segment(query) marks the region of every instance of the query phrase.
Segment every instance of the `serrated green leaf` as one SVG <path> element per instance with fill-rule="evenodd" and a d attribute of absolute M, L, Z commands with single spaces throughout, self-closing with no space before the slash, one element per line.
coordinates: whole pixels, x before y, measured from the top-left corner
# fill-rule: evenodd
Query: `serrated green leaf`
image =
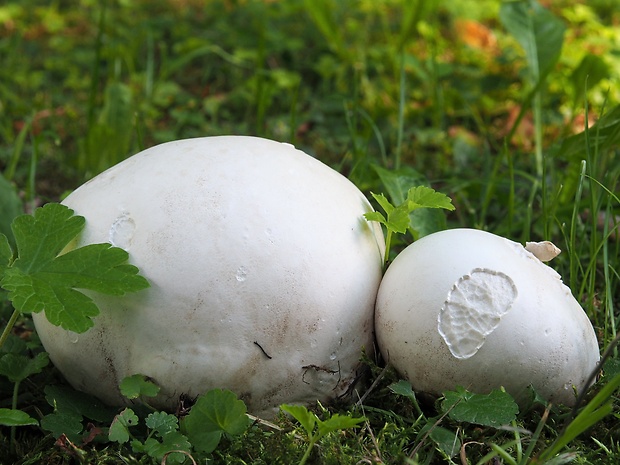
<path fill-rule="evenodd" d="M 292 405 L 284 404 L 280 406 L 282 411 L 288 413 L 296 419 L 302 426 L 308 434 L 308 436 L 312 436 L 316 424 L 319 420 L 316 415 L 308 410 L 305 406 L 301 405 Z"/>
<path fill-rule="evenodd" d="M 386 219 L 383 214 L 379 213 L 381 212 L 371 211 L 373 212 L 368 212 L 363 215 L 367 221 L 375 221 L 384 224 L 386 223 Z"/>
<path fill-rule="evenodd" d="M 150 285 L 138 272 L 137 268 L 126 263 L 129 255 L 124 250 L 107 244 L 94 244 L 72 250 L 62 255 L 57 256 L 83 229 L 85 222 L 83 217 L 73 215 L 73 211 L 67 207 L 59 204 L 48 204 L 34 211 L 34 215 L 23 215 L 16 218 L 12 225 L 17 245 L 18 258 L 4 272 L 0 285 L 9 292 L 9 297 L 16 309 L 22 312 L 38 312 L 45 310 L 46 317 L 53 324 L 78 333 L 84 332 L 93 326 L 92 318 L 100 312 L 92 299 L 77 289 L 91 290 L 112 295 L 121 295 L 146 288 Z"/>
<path fill-rule="evenodd" d="M 403 204 L 393 209 L 389 215 L 387 221 L 385 225 L 393 231 L 403 234 L 407 231 L 410 223 L 409 213 L 410 211 L 407 205 Z"/>
<path fill-rule="evenodd" d="M 412 211 L 419 208 L 437 208 L 446 209 L 451 211 L 455 209 L 451 202 L 450 197 L 429 187 L 423 186 L 417 186 L 410 189 L 407 194 L 407 200 L 409 211 Z"/>
<path fill-rule="evenodd" d="M 389 200 L 382 194 L 377 194 L 370 192 L 373 197 L 381 207 L 388 215 L 388 217 L 395 207 L 391 204 Z"/>
<path fill-rule="evenodd" d="M 223 433 L 238 435 L 244 432 L 250 424 L 245 404 L 232 392 L 228 390 L 214 389 L 199 397 L 187 416 L 183 418 L 182 423 L 183 430 L 195 448 L 204 452 L 211 452 L 216 448 Z"/>
<path fill-rule="evenodd" d="M 45 352 L 41 352 L 33 358 L 18 354 L 12 353 L 3 354 L 0 358 L 0 374 L 5 376 L 11 381 L 15 383 L 20 382 L 32 375 L 41 372 L 43 368 L 49 364 L 49 355 Z"/>
<path fill-rule="evenodd" d="M 478 424 L 486 426 L 497 427 L 508 424 L 514 420 L 519 410 L 517 405 L 513 398 L 506 392 L 502 390 L 494 390 L 488 394 L 478 394 L 472 393 L 459 386 L 455 391 L 449 391 L 444 393 L 444 399 L 441 404 L 442 412 L 448 412 L 449 417 L 456 421 Z"/>
<path fill-rule="evenodd" d="M 122 444 L 128 442 L 130 437 L 129 428 L 138 424 L 139 419 L 131 409 L 125 408 L 122 412 L 116 415 L 109 429 L 108 436 L 109 440 Z"/>
<path fill-rule="evenodd" d="M 183 463 L 187 457 L 185 454 L 179 453 L 169 453 L 172 451 L 180 451 L 190 452 L 192 446 L 186 436 L 177 431 L 173 431 L 164 435 L 161 441 L 151 438 L 147 439 L 144 444 L 144 450 L 149 456 L 161 461 L 163 457 L 167 454 L 166 461 L 167 464 L 179 463 Z"/>
<path fill-rule="evenodd" d="M 334 431 L 343 430 L 359 426 L 359 424 L 367 420 L 363 417 L 359 417 L 355 418 L 347 415 L 335 414 L 323 421 L 319 420 L 318 423 L 318 428 L 319 438 L 320 438 Z"/>
<path fill-rule="evenodd" d="M 377 173 L 391 200 L 396 205 L 401 205 L 406 203 L 408 191 L 413 187 L 420 186 L 429 186 L 428 180 L 420 173 L 408 166 L 395 170 L 389 170 L 375 165 L 373 168 Z M 429 234 L 446 229 L 446 219 L 444 213 L 435 209 L 417 208 L 409 213 L 409 229 L 414 239 L 416 240 Z"/>
<path fill-rule="evenodd" d="M 93 300 L 80 292 L 70 288 L 57 288 L 35 275 L 29 275 L 16 268 L 10 268 L 5 271 L 5 275 L 0 284 L 9 292 L 8 296 L 16 309 L 24 313 L 33 312 L 37 313 L 44 310 L 48 320 L 53 324 L 78 333 L 83 333 L 93 326 L 92 318 L 99 314 L 99 310 Z"/>
<path fill-rule="evenodd" d="M 78 440 L 83 430 L 82 416 L 74 412 L 66 411 L 58 411 L 45 416 L 41 420 L 41 427 L 45 430 L 51 432 L 54 437 L 57 438 L 64 434 L 72 441 Z"/>
<path fill-rule="evenodd" d="M 55 259 L 65 246 L 81 232 L 85 224 L 85 219 L 80 216 L 74 216 L 74 211 L 60 204 L 51 203 L 36 209 L 33 215 L 21 215 L 12 222 L 12 229 L 15 236 L 19 257 L 13 265 L 27 273 L 34 273 Z"/>
<path fill-rule="evenodd" d="M 164 412 L 153 412 L 148 415 L 145 421 L 146 426 L 151 429 L 157 432 L 160 436 L 164 436 L 166 434 L 177 430 L 179 426 L 178 423 L 178 419 L 175 415 Z"/>
<path fill-rule="evenodd" d="M 160 387 L 148 379 L 143 375 L 137 374 L 125 378 L 121 381 L 120 386 L 121 394 L 129 399 L 135 399 L 141 397 L 155 397 L 159 393 Z"/>
<path fill-rule="evenodd" d="M 0 408 L 0 425 L 7 426 L 21 426 L 36 425 L 38 424 L 37 420 L 29 416 L 27 413 L 20 410 L 10 409 L 4 408 Z"/>

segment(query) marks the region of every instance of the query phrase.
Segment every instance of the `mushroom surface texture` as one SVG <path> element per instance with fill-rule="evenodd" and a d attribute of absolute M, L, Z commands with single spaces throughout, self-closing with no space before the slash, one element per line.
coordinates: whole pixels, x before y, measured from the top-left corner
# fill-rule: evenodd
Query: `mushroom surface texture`
<path fill-rule="evenodd" d="M 530 384 L 543 397 L 553 402 L 574 405 L 576 394 L 586 388 L 587 379 L 599 362 L 599 348 L 592 324 L 558 273 L 518 243 L 487 232 L 470 229 L 452 229 L 428 235 L 410 245 L 397 256 L 387 270 L 380 287 L 377 299 L 375 321 L 378 345 L 383 356 L 399 373 L 410 381 L 415 390 L 436 395 L 459 386 L 481 394 L 503 387 L 522 405 L 528 401 Z"/>
<path fill-rule="evenodd" d="M 89 293 L 101 309 L 93 328 L 79 335 L 50 324 L 42 314 L 33 314 L 36 329 L 54 364 L 74 387 L 117 406 L 126 403 L 118 387 L 123 378 L 137 373 L 149 377 L 162 388 L 152 406 L 174 410 L 182 394 L 196 396 L 214 388 L 230 389 L 246 402 L 249 412 L 265 418 L 273 416 L 280 404 L 326 402 L 345 393 L 357 377 L 363 347 L 372 350 L 374 306 L 382 274 L 382 258 L 385 246 L 382 230 L 362 217 L 373 208 L 361 192 L 344 176 L 289 144 L 254 137 L 220 136 L 175 141 L 156 146 L 133 156 L 93 178 L 70 194 L 62 203 L 86 218 L 86 228 L 75 245 L 109 242 L 128 251 L 130 260 L 150 282 L 151 288 L 118 298 Z"/>

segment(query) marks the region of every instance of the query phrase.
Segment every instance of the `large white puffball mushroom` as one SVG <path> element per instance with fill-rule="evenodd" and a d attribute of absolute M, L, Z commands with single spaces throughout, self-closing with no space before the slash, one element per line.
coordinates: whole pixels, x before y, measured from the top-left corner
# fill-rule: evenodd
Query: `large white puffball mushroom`
<path fill-rule="evenodd" d="M 575 392 L 586 388 L 587 379 L 599 360 L 599 350 L 595 333 L 588 318 L 558 274 L 520 244 L 487 232 L 469 229 L 455 229 L 432 234 L 413 243 L 397 256 L 386 272 L 378 293 L 375 320 L 378 345 L 383 357 L 419 391 L 436 395 L 460 385 L 473 392 L 486 393 L 503 386 L 521 404 L 527 400 L 529 384 L 545 399 L 568 405 L 575 404 Z"/>
<path fill-rule="evenodd" d="M 149 377 L 162 388 L 153 405 L 174 410 L 182 393 L 193 397 L 213 388 L 231 389 L 245 401 L 250 412 L 263 417 L 273 416 L 280 404 L 325 402 L 343 394 L 356 378 L 363 347 L 372 348 L 374 305 L 382 274 L 383 235 L 380 228 L 362 218 L 372 208 L 364 196 L 347 178 L 290 145 L 254 137 L 222 136 L 175 141 L 157 146 L 130 157 L 81 186 L 62 202 L 87 220 L 78 245 L 107 242 L 124 249 L 152 287 L 121 298 L 90 294 L 102 310 L 92 329 L 81 335 L 50 325 L 43 315 L 33 315 L 38 334 L 55 365 L 75 388 L 92 394 L 111 404 L 124 404 L 118 385 L 123 378 L 138 373 Z"/>

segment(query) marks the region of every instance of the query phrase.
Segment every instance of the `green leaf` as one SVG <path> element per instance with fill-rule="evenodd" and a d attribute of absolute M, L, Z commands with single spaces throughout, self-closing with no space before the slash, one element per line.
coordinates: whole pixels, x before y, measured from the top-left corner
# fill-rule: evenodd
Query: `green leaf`
<path fill-rule="evenodd" d="M 141 397 L 155 397 L 159 393 L 160 387 L 155 384 L 144 376 L 145 375 L 137 374 L 125 378 L 121 381 L 120 386 L 121 394 L 129 399 L 135 399 Z"/>
<path fill-rule="evenodd" d="M 129 433 L 129 428 L 138 424 L 139 419 L 131 409 L 125 408 L 122 412 L 116 415 L 109 429 L 108 437 L 110 441 L 121 443 L 125 443 L 129 441 L 130 434 Z"/>
<path fill-rule="evenodd" d="M 26 273 L 33 273 L 38 271 L 54 260 L 67 244 L 81 232 L 85 224 L 85 219 L 80 216 L 75 216 L 72 210 L 62 205 L 51 203 L 35 210 L 34 215 L 21 215 L 13 221 L 12 228 L 16 241 L 19 256 L 14 265 Z"/>
<path fill-rule="evenodd" d="M 419 172 L 408 166 L 403 167 L 397 170 L 388 170 L 379 166 L 374 165 L 373 168 L 377 173 L 386 190 L 389 197 L 394 204 L 401 205 L 406 202 L 408 193 L 412 187 L 421 186 L 429 186 L 428 180 Z M 446 218 L 444 213 L 436 209 L 419 208 L 409 212 L 409 229 L 415 240 L 435 232 L 446 229 Z"/>
<path fill-rule="evenodd" d="M 308 410 L 305 406 L 301 405 L 292 405 L 284 404 L 279 407 L 285 412 L 288 413 L 294 417 L 302 426 L 308 434 L 308 436 L 312 436 L 316 423 L 319 421 L 316 415 Z"/>
<path fill-rule="evenodd" d="M 191 452 L 191 445 L 186 436 L 177 431 L 173 431 L 164 435 L 161 441 L 159 441 L 154 438 L 148 438 L 143 445 L 143 451 L 147 453 L 149 456 L 161 461 L 164 456 L 169 453 L 166 458 L 166 463 L 169 464 L 177 463 L 179 464 L 184 462 L 187 457 L 185 454 L 177 453 L 170 453 L 172 451 L 180 451 Z"/>
<path fill-rule="evenodd" d="M 405 380 L 401 380 L 397 382 L 390 385 L 389 388 L 391 391 L 397 394 L 408 398 L 416 402 L 416 397 L 415 393 L 412 388 L 411 382 Z"/>
<path fill-rule="evenodd" d="M 11 333 L 8 336 L 5 342 L 0 348 L 0 353 L 9 353 L 20 354 L 25 352 L 28 348 L 28 344 L 21 338 L 15 334 Z"/>
<path fill-rule="evenodd" d="M 153 412 L 146 417 L 145 423 L 147 427 L 157 432 L 161 436 L 174 431 L 178 430 L 178 419 L 175 415 L 164 412 Z"/>
<path fill-rule="evenodd" d="M 16 309 L 22 312 L 38 312 L 45 310 L 46 317 L 53 324 L 78 333 L 84 332 L 93 326 L 92 318 L 100 312 L 93 300 L 76 289 L 86 289 L 113 295 L 120 295 L 149 287 L 148 282 L 139 273 L 136 267 L 126 264 L 129 255 L 123 250 L 107 244 L 94 244 L 79 248 L 58 256 L 84 227 L 85 221 L 83 217 L 73 215 L 73 210 L 59 204 L 48 204 L 35 211 L 34 215 L 23 215 L 16 218 L 12 225 L 17 245 L 18 257 L 4 273 L 0 285 L 9 292 L 9 297 Z"/>
<path fill-rule="evenodd" d="M 0 425 L 7 426 L 19 426 L 36 425 L 38 424 L 37 420 L 31 417 L 25 412 L 18 410 L 4 408 L 0 408 Z"/>
<path fill-rule="evenodd" d="M 451 199 L 446 195 L 426 186 L 417 186 L 410 189 L 407 194 L 407 201 L 409 212 L 419 208 L 439 208 L 452 211 L 456 208 L 451 204 Z"/>
<path fill-rule="evenodd" d="M 398 205 L 404 203 L 407 197 L 408 190 L 413 186 L 428 185 L 428 181 L 423 174 L 408 166 L 395 170 L 389 170 L 373 164 L 373 168 L 378 175 L 389 197 L 394 204 Z"/>
<path fill-rule="evenodd" d="M 45 352 L 41 352 L 33 358 L 18 354 L 12 353 L 4 354 L 0 359 L 0 374 L 5 376 L 14 383 L 20 382 L 32 375 L 41 372 L 43 368 L 49 364 L 49 355 Z"/>
<path fill-rule="evenodd" d="M 573 104 L 576 106 L 582 103 L 587 89 L 591 89 L 603 79 L 607 78 L 610 74 L 609 66 L 600 56 L 592 54 L 586 54 L 582 59 L 578 66 L 574 69 L 570 77 L 570 82 L 574 90 L 574 95 Z"/>
<path fill-rule="evenodd" d="M 223 433 L 238 435 L 244 432 L 250 424 L 245 404 L 231 391 L 218 389 L 214 389 L 199 397 L 187 416 L 183 418 L 182 423 L 183 430 L 196 449 L 207 453 L 211 452 L 216 448 Z"/>
<path fill-rule="evenodd" d="M 0 234 L 0 271 L 6 268 L 9 264 L 12 258 L 13 254 L 11 247 L 7 238 L 4 234 Z"/>
<path fill-rule="evenodd" d="M 347 415 L 334 414 L 328 419 L 323 421 L 319 420 L 318 423 L 318 437 L 320 438 L 334 431 L 343 430 L 355 427 L 367 420 L 363 417 L 359 417 L 355 418 Z"/>
<path fill-rule="evenodd" d="M 387 221 L 383 214 L 380 214 L 382 213 L 375 211 L 371 211 L 373 212 L 368 212 L 364 214 L 364 217 L 369 221 L 374 221 L 378 222 L 384 225 Z"/>
<path fill-rule="evenodd" d="M 98 399 L 92 396 L 64 385 L 47 385 L 44 390 L 46 400 L 57 412 L 61 413 L 74 414 L 79 416 L 83 416 L 91 420 L 109 423 L 113 420 L 116 412 L 115 408 L 107 406 Z"/>
<path fill-rule="evenodd" d="M 381 214 L 377 215 L 372 212 L 364 214 L 366 219 L 372 221 L 378 221 L 386 226 L 388 230 L 401 233 L 405 233 L 409 224 L 408 210 L 406 205 L 402 205 L 398 207 L 394 207 L 383 194 L 378 194 L 370 193 L 387 214 L 387 219 Z"/>
<path fill-rule="evenodd" d="M 488 426 L 497 427 L 508 424 L 514 420 L 518 412 L 518 406 L 510 395 L 502 390 L 494 390 L 488 394 L 475 394 L 470 392 L 459 386 L 455 391 L 449 391 L 444 393 L 444 399 L 441 405 L 442 412 L 448 412 L 448 416 L 452 419 L 456 421 L 466 422 Z"/>
<path fill-rule="evenodd" d="M 395 208 L 385 196 L 385 195 L 381 194 L 377 194 L 371 193 L 374 199 L 378 202 L 381 207 L 388 215 L 389 218 L 389 216 Z"/>
<path fill-rule="evenodd" d="M 436 426 L 430 431 L 429 436 L 447 456 L 452 457 L 458 453 L 461 447 L 461 443 L 457 435 L 452 431 L 446 428 L 440 426 Z"/>
<path fill-rule="evenodd" d="M 68 411 L 58 411 L 44 416 L 41 420 L 41 427 L 45 430 L 51 432 L 54 437 L 57 438 L 64 434 L 72 441 L 78 440 L 83 430 L 82 416 L 74 412 Z"/>
<path fill-rule="evenodd" d="M 565 28 L 563 22 L 534 0 L 522 0 L 520 1 L 503 2 L 500 9 L 500 20 L 508 31 L 519 43 L 524 50 L 533 85 L 545 77 L 557 62 L 561 52 Z"/>

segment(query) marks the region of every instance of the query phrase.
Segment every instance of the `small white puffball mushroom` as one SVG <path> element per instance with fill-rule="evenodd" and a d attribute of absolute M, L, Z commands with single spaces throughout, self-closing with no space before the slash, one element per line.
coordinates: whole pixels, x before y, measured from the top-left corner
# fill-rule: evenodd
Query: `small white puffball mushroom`
<path fill-rule="evenodd" d="M 469 229 L 455 229 L 432 234 L 413 243 L 397 256 L 386 272 L 377 297 L 375 323 L 378 345 L 383 357 L 419 391 L 438 395 L 459 385 L 473 392 L 486 393 L 503 386 L 520 404 L 528 398 L 527 389 L 531 384 L 542 397 L 557 403 L 573 405 L 576 399 L 575 391 L 581 392 L 599 360 L 599 348 L 592 324 L 559 275 L 520 244 L 487 232 Z"/>
<path fill-rule="evenodd" d="M 150 282 L 151 288 L 121 298 L 90 294 L 101 310 L 93 328 L 81 335 L 50 325 L 42 314 L 33 314 L 38 334 L 55 365 L 75 388 L 91 393 L 109 404 L 124 404 L 118 385 L 123 378 L 137 373 L 147 376 L 162 388 L 152 405 L 174 410 L 181 394 L 195 396 L 213 388 L 231 389 L 246 402 L 249 412 L 262 417 L 272 417 L 280 404 L 326 402 L 345 393 L 357 376 L 363 347 L 372 348 L 374 304 L 382 275 L 383 235 L 377 224 L 364 221 L 363 214 L 373 210 L 365 197 L 349 180 L 319 161 L 289 145 L 255 137 L 221 136 L 171 142 L 148 149 L 116 165 L 75 190 L 63 203 L 86 218 L 86 226 L 77 246 L 107 241 L 128 251 L 131 261 Z"/>

